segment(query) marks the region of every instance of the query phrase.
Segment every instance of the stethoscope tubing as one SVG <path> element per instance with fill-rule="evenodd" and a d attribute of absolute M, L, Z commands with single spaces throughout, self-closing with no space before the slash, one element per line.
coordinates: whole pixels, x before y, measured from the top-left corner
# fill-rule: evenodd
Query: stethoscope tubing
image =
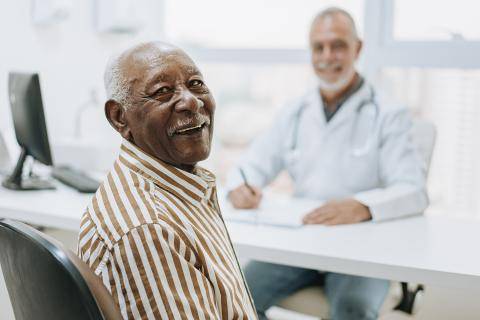
<path fill-rule="evenodd" d="M 380 112 L 378 104 L 375 97 L 375 92 L 372 86 L 369 86 L 370 90 L 370 94 L 368 98 L 361 101 L 356 109 L 356 113 L 352 131 L 350 137 L 350 144 L 352 147 L 351 153 L 355 156 L 360 156 L 368 152 L 371 142 L 371 137 L 366 139 L 366 142 L 363 147 L 359 148 L 353 147 L 353 139 L 358 126 L 359 116 L 360 118 L 360 112 L 365 106 L 370 104 L 374 106 L 375 110 L 375 123 L 377 120 Z M 292 154 L 296 153 L 297 146 L 298 142 L 298 137 L 300 121 L 301 116 L 306 106 L 304 101 L 296 113 L 294 119 L 292 134 L 292 138 L 289 150 Z"/>

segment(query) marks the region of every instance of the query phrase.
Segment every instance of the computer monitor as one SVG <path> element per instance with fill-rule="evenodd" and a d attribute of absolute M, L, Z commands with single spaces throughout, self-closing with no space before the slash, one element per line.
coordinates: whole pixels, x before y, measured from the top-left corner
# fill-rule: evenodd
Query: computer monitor
<path fill-rule="evenodd" d="M 15 132 L 17 141 L 21 148 L 21 153 L 15 168 L 12 173 L 2 184 L 6 188 L 18 190 L 54 189 L 54 186 L 48 181 L 40 179 L 29 173 L 29 177 L 23 177 L 24 163 L 28 155 L 46 165 L 53 165 L 52 155 L 51 155 L 46 125 L 41 94 L 40 83 L 38 74 L 20 73 L 9 73 L 9 96 Z"/>

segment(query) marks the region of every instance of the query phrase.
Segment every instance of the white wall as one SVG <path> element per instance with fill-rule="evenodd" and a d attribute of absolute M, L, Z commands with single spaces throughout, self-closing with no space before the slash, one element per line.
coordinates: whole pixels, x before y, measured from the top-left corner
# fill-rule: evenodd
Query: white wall
<path fill-rule="evenodd" d="M 12 127 L 9 103 L 7 99 L 8 72 L 13 70 L 20 71 L 39 71 L 51 145 L 60 140 L 68 138 L 73 134 L 75 108 L 88 99 L 90 89 L 94 88 L 98 90 L 102 105 L 105 97 L 103 87 L 103 72 L 105 64 L 111 54 L 140 41 L 162 40 L 163 5 L 161 0 L 139 0 L 135 1 L 144 27 L 136 34 L 99 34 L 94 28 L 94 5 L 96 0 L 72 0 L 72 8 L 69 18 L 55 25 L 44 27 L 34 26 L 31 21 L 31 0 L 0 1 L 0 128 L 15 158 L 18 152 Z M 98 110 L 86 112 L 84 122 L 90 121 L 88 134 L 89 140 L 94 138 L 111 140 L 116 137 L 103 116 L 103 106 L 99 105 Z"/>

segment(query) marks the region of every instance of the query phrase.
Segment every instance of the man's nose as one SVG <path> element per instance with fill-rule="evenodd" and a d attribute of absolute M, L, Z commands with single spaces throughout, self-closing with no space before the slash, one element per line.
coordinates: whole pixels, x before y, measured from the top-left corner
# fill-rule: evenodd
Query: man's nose
<path fill-rule="evenodd" d="M 186 111 L 192 112 L 193 113 L 197 113 L 201 107 L 203 107 L 204 103 L 194 95 L 187 89 L 186 90 L 182 90 L 181 95 L 179 100 L 176 104 L 175 106 L 175 110 L 179 112 Z"/>
<path fill-rule="evenodd" d="M 325 46 L 322 52 L 321 56 L 322 60 L 326 61 L 330 61 L 333 60 L 334 56 L 334 52 L 333 52 L 331 47 L 329 46 Z"/>

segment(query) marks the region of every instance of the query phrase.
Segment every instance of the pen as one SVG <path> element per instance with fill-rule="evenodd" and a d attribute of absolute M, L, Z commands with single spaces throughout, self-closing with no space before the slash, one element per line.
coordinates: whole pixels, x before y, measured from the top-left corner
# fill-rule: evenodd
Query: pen
<path fill-rule="evenodd" d="M 252 195 L 255 195 L 256 193 L 254 189 L 250 186 L 248 182 L 245 174 L 242 168 L 239 169 L 239 170 L 242 177 L 244 183 L 247 188 L 248 188 Z"/>
<path fill-rule="evenodd" d="M 239 169 L 242 178 L 245 185 L 249 190 L 254 197 L 256 193 L 254 189 L 250 186 L 248 182 L 245 174 L 242 168 Z M 254 213 L 254 221 L 253 221 L 255 225 L 258 225 L 259 215 L 259 214 L 258 210 L 255 210 Z"/>

